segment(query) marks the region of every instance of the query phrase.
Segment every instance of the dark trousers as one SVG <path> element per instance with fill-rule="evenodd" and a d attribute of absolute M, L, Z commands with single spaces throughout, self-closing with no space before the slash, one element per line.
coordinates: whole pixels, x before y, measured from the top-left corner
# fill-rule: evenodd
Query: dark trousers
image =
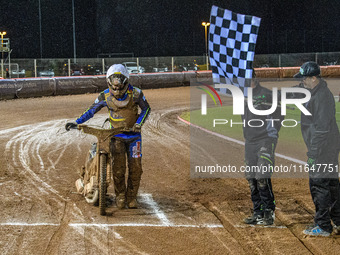
<path fill-rule="evenodd" d="M 254 142 L 246 142 L 245 147 L 245 162 L 248 170 L 244 173 L 249 185 L 251 193 L 251 199 L 253 203 L 254 214 L 258 214 L 263 215 L 264 210 L 267 209 L 275 210 L 275 200 L 272 188 L 271 177 L 272 171 L 271 167 L 273 167 L 275 162 L 275 154 L 274 156 L 277 140 L 269 138 Z M 263 165 L 266 167 L 266 171 L 261 171 Z"/>
<path fill-rule="evenodd" d="M 309 180 L 309 185 L 311 194 L 315 208 L 315 213 L 314 222 L 320 226 L 324 230 L 331 233 L 333 228 L 331 224 L 331 219 L 335 225 L 340 226 L 340 185 L 338 175 L 339 173 L 335 171 L 330 172 L 326 169 L 322 169 L 319 171 L 309 172 L 310 179 Z M 336 162 L 333 169 L 334 171 L 337 164 L 338 154 L 336 154 L 331 162 Z"/>
<path fill-rule="evenodd" d="M 113 157 L 112 168 L 115 189 L 116 196 L 124 194 L 128 202 L 136 198 L 140 184 L 141 177 L 142 173 L 142 165 L 141 160 L 142 156 L 141 151 L 141 138 L 127 139 L 116 139 L 114 137 L 111 141 L 111 152 Z M 128 171 L 127 186 L 125 182 L 126 162 L 128 167 Z"/>

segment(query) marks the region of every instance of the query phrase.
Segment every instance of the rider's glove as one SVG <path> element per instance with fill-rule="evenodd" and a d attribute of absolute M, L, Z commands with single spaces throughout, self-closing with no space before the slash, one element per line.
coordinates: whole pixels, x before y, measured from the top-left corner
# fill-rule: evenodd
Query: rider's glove
<path fill-rule="evenodd" d="M 309 157 L 307 161 L 307 164 L 310 170 L 314 165 L 315 167 L 316 160 L 312 158 Z"/>
<path fill-rule="evenodd" d="M 70 129 L 74 129 L 77 128 L 78 124 L 75 122 L 70 122 L 65 125 L 65 128 L 68 132 Z"/>
<path fill-rule="evenodd" d="M 132 129 L 133 132 L 141 132 L 141 125 L 137 123 L 135 123 Z"/>
<path fill-rule="evenodd" d="M 267 102 L 267 96 L 265 95 L 262 95 L 254 97 L 253 96 L 254 106 L 260 105 Z"/>

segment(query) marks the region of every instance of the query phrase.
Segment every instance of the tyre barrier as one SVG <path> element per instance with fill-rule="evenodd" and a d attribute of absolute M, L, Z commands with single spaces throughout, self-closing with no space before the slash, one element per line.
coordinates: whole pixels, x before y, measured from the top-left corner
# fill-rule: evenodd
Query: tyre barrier
<path fill-rule="evenodd" d="M 66 77 L 38 78 L 8 79 L 4 79 L 0 80 L 0 100 L 5 100 L 19 98 L 24 98 L 48 96 L 79 94 L 90 93 L 98 93 L 107 88 L 107 83 L 104 75 L 98 76 L 88 76 Z M 185 72 L 163 73 L 139 74 L 134 74 L 130 75 L 130 82 L 135 86 L 144 89 L 151 89 L 171 87 L 187 86 L 191 85 L 189 80 L 199 78 L 207 79 L 211 78 L 211 72 L 207 71 L 202 71 L 200 72 Z"/>

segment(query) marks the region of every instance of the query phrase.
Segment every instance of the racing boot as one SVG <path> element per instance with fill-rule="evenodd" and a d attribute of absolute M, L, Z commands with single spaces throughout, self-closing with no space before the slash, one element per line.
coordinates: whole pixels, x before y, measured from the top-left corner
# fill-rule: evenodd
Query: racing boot
<path fill-rule="evenodd" d="M 116 197 L 116 205 L 118 209 L 123 209 L 125 208 L 126 200 L 125 195 L 126 194 L 122 193 L 117 196 Z"/>
<path fill-rule="evenodd" d="M 263 224 L 263 216 L 261 214 L 255 213 L 254 214 L 244 219 L 244 222 L 245 224 L 256 225 L 256 224 L 261 225 Z"/>
<path fill-rule="evenodd" d="M 138 192 L 140 182 L 140 178 L 134 181 L 133 181 L 130 179 L 128 179 L 128 186 L 126 194 L 127 194 L 127 202 L 128 208 L 133 209 L 138 208 L 138 203 L 136 199 Z"/>
<path fill-rule="evenodd" d="M 137 199 L 131 199 L 133 200 L 129 200 L 127 204 L 129 209 L 137 209 L 138 208 L 138 204 Z"/>
<path fill-rule="evenodd" d="M 264 213 L 263 222 L 264 225 L 273 225 L 275 218 L 275 214 L 273 210 L 271 209 L 265 209 Z"/>

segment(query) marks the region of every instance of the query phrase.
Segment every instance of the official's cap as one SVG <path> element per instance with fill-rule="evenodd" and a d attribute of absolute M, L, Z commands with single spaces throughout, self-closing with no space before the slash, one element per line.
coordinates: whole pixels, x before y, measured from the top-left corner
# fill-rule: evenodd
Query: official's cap
<path fill-rule="evenodd" d="M 292 77 L 297 78 L 302 78 L 306 76 L 312 77 L 310 76 L 316 76 L 320 75 L 320 67 L 316 62 L 310 61 L 305 63 L 300 67 L 299 73 L 296 74 Z"/>

